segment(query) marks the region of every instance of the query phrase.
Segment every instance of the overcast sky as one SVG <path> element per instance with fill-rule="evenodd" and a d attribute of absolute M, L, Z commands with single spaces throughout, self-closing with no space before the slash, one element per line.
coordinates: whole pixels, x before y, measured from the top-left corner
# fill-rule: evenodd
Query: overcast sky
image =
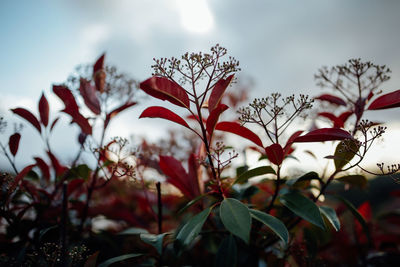
<path fill-rule="evenodd" d="M 399 31 L 400 27 L 400 1 L 371 1 L 367 0 L 351 1 L 331 1 L 325 0 L 301 1 L 201 0 L 139 0 L 53 1 L 6 1 L 0 1 L 0 82 L 0 115 L 13 120 L 8 109 L 20 106 L 35 108 L 42 91 L 50 95 L 51 84 L 65 81 L 76 65 L 93 61 L 103 52 L 107 53 L 107 61 L 140 81 L 151 75 L 152 58 L 178 56 L 187 51 L 208 51 L 211 46 L 218 43 L 227 48 L 229 53 L 240 61 L 243 75 L 251 77 L 255 83 L 251 96 L 262 97 L 278 90 L 284 94 L 301 92 L 316 96 L 321 90 L 315 86 L 313 76 L 317 69 L 324 65 L 330 66 L 343 63 L 350 58 L 359 58 L 387 65 L 393 70 L 392 79 L 382 89 L 390 91 L 399 89 L 400 75 Z M 139 111 L 119 122 L 121 134 L 138 131 L 128 126 L 136 124 Z M 34 141 L 33 130 L 26 127 L 23 132 L 26 144 L 34 149 L 41 146 Z M 141 129 L 149 130 L 154 121 L 141 123 Z M 60 148 L 68 148 L 66 144 L 59 144 Z M 7 140 L 1 136 L 2 143 Z"/>

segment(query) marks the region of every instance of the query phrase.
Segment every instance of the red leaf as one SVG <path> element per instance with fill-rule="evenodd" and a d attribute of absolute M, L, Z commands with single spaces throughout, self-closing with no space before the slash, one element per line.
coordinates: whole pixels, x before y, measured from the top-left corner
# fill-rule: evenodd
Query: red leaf
<path fill-rule="evenodd" d="M 96 94 L 96 90 L 95 89 L 91 84 L 90 82 L 82 78 L 80 80 L 80 85 L 79 89 L 80 93 L 84 100 L 85 105 L 95 114 L 98 115 L 101 113 L 101 109 L 100 102 Z"/>
<path fill-rule="evenodd" d="M 52 123 L 50 128 L 50 132 L 54 130 L 53 129 L 57 123 L 59 119 L 59 117 L 58 117 L 54 119 Z"/>
<path fill-rule="evenodd" d="M 336 128 L 322 128 L 310 132 L 305 135 L 301 136 L 298 137 L 293 140 L 293 142 L 315 142 L 332 141 L 336 140 L 353 139 L 353 138 L 350 133 L 344 130 Z"/>
<path fill-rule="evenodd" d="M 170 156 L 160 156 L 159 165 L 161 169 L 167 177 L 167 181 L 176 187 L 186 196 L 190 198 L 193 198 L 197 196 L 196 192 L 197 188 L 192 186 L 187 173 L 179 161 L 174 158 Z"/>
<path fill-rule="evenodd" d="M 143 111 L 139 118 L 160 118 L 175 122 L 187 128 L 191 129 L 184 119 L 180 117 L 180 116 L 166 108 L 158 106 L 152 106 L 154 107 L 150 107 Z"/>
<path fill-rule="evenodd" d="M 66 109 L 76 111 L 80 110 L 76 102 L 75 98 L 71 92 L 67 87 L 60 85 L 53 85 L 53 92 L 63 101 L 66 108 Z"/>
<path fill-rule="evenodd" d="M 141 83 L 139 87 L 148 94 L 154 97 L 162 100 L 166 100 L 176 105 L 183 107 L 190 108 L 190 103 L 189 98 L 185 90 L 181 86 L 174 82 L 166 78 L 154 76 Z"/>
<path fill-rule="evenodd" d="M 319 96 L 314 98 L 314 99 L 318 99 L 320 100 L 329 102 L 333 104 L 346 106 L 346 102 L 342 99 L 336 96 L 328 94 L 324 94 Z"/>
<path fill-rule="evenodd" d="M 121 112 L 130 107 L 137 104 L 135 103 L 137 102 L 128 102 L 115 109 L 106 115 L 105 125 L 104 127 L 105 129 L 108 125 L 111 119 L 117 115 Z"/>
<path fill-rule="evenodd" d="M 342 128 L 344 125 L 343 121 L 339 119 L 334 114 L 327 112 L 322 112 L 318 113 L 318 117 L 319 116 L 327 118 L 332 122 L 333 122 L 335 128 Z"/>
<path fill-rule="evenodd" d="M 271 146 L 267 146 L 265 149 L 265 151 L 270 162 L 276 165 L 280 165 L 282 163 L 284 155 L 284 152 L 280 144 L 272 144 Z"/>
<path fill-rule="evenodd" d="M 212 110 L 206 122 L 206 130 L 211 137 L 215 127 L 215 126 L 219 118 L 221 113 L 228 109 L 228 106 L 223 104 L 219 104 L 216 108 Z"/>
<path fill-rule="evenodd" d="M 291 135 L 289 139 L 288 139 L 284 148 L 283 147 L 284 155 L 285 156 L 291 154 L 288 152 L 292 151 L 291 147 L 294 139 L 298 137 L 299 136 L 304 132 L 300 130 L 301 131 L 297 131 Z"/>
<path fill-rule="evenodd" d="M 368 110 L 372 110 L 387 109 L 391 108 L 400 107 L 400 90 L 398 90 L 381 96 L 376 99 L 369 105 Z"/>
<path fill-rule="evenodd" d="M 38 157 L 34 157 L 36 164 L 39 168 L 41 170 L 42 174 L 46 181 L 49 181 L 50 179 L 50 172 L 49 167 L 44 160 Z"/>
<path fill-rule="evenodd" d="M 39 109 L 40 119 L 42 123 L 45 127 L 47 127 L 49 118 L 49 105 L 47 100 L 43 92 L 42 95 L 40 99 L 38 109 Z"/>
<path fill-rule="evenodd" d="M 215 129 L 232 133 L 238 135 L 251 141 L 257 145 L 263 148 L 264 148 L 262 142 L 258 136 L 255 133 L 248 129 L 240 125 L 239 123 L 235 122 L 221 122 L 216 125 Z"/>
<path fill-rule="evenodd" d="M 341 114 L 340 114 L 338 118 L 343 122 L 343 125 L 347 120 L 353 113 L 352 111 L 346 111 L 344 112 Z"/>
<path fill-rule="evenodd" d="M 29 111 L 23 108 L 18 108 L 14 109 L 11 109 L 12 112 L 18 115 L 23 118 L 29 122 L 41 133 L 41 127 L 39 122 L 37 118 Z"/>
<path fill-rule="evenodd" d="M 194 195 L 197 196 L 201 194 L 200 186 L 201 180 L 198 174 L 199 167 L 199 161 L 196 159 L 195 154 L 191 153 L 189 158 L 188 161 L 188 174 L 190 187 L 192 190 Z"/>
<path fill-rule="evenodd" d="M 47 153 L 51 161 L 57 177 L 61 177 L 68 169 L 68 168 L 60 164 L 58 160 L 51 152 L 47 151 Z"/>
<path fill-rule="evenodd" d="M 217 81 L 213 88 L 208 101 L 208 108 L 210 113 L 218 106 L 226 89 L 234 78 L 234 76 L 233 74 L 231 75 L 225 79 L 221 78 L 221 79 Z"/>
<path fill-rule="evenodd" d="M 53 88 L 54 93 L 64 102 L 65 107 L 63 111 L 64 112 L 68 114 L 73 118 L 71 123 L 75 122 L 79 125 L 83 133 L 90 135 L 92 134 L 92 128 L 87 119 L 79 112 L 79 108 L 73 95 L 69 89 L 67 87 L 54 85 Z"/>
<path fill-rule="evenodd" d="M 20 140 L 21 136 L 19 133 L 15 133 L 9 137 L 9 148 L 12 155 L 15 156 L 18 150 Z"/>
<path fill-rule="evenodd" d="M 8 190 L 7 190 L 9 195 L 13 193 L 16 188 L 21 180 L 28 174 L 28 172 L 36 165 L 32 164 L 27 166 L 15 176 L 13 181 L 10 186 Z M 8 199 L 6 205 L 6 207 L 11 200 L 12 199 Z"/>
<path fill-rule="evenodd" d="M 68 196 L 72 193 L 77 189 L 83 185 L 85 181 L 84 179 L 78 178 L 79 179 L 74 179 L 69 182 L 67 188 L 67 196 Z"/>
<path fill-rule="evenodd" d="M 97 60 L 94 65 L 93 68 L 93 75 L 95 75 L 99 70 L 103 70 L 104 68 L 104 63 L 105 53 L 103 53 Z"/>

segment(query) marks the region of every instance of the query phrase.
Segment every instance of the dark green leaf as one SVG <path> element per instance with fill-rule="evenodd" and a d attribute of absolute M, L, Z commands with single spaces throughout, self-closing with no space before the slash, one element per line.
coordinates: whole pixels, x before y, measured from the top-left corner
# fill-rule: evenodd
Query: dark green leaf
<path fill-rule="evenodd" d="M 146 234 L 149 232 L 145 229 L 133 227 L 131 228 L 126 229 L 123 231 L 118 233 L 118 235 L 131 235 Z"/>
<path fill-rule="evenodd" d="M 190 244 L 197 236 L 201 230 L 204 224 L 212 209 L 212 207 L 209 207 L 193 217 L 181 228 L 176 238 L 183 246 L 186 246 Z"/>
<path fill-rule="evenodd" d="M 372 240 L 370 234 L 368 226 L 363 217 L 354 206 L 352 203 L 351 203 L 346 199 L 338 195 L 333 196 L 338 199 L 344 203 L 356 219 L 361 225 L 363 229 L 363 230 L 366 235 L 368 239 L 369 244 L 372 244 Z"/>
<path fill-rule="evenodd" d="M 240 176 L 242 174 L 248 170 L 249 168 L 249 166 L 245 165 L 243 166 L 239 166 L 241 167 L 236 168 L 236 177 Z"/>
<path fill-rule="evenodd" d="M 340 222 L 334 209 L 329 207 L 323 206 L 318 207 L 320 208 L 321 214 L 323 214 L 328 221 L 329 221 L 336 231 L 339 231 L 340 229 Z"/>
<path fill-rule="evenodd" d="M 253 177 L 268 174 L 275 174 L 275 173 L 274 169 L 270 166 L 261 166 L 247 171 L 241 174 L 234 182 L 234 184 L 237 183 L 243 183 L 247 182 L 248 179 Z"/>
<path fill-rule="evenodd" d="M 230 236 L 225 237 L 221 243 L 217 252 L 216 257 L 215 266 L 222 267 L 226 266 L 227 267 L 232 267 L 236 266 L 237 260 L 237 248 L 236 244 L 235 239 L 232 235 L 228 235 Z"/>
<path fill-rule="evenodd" d="M 344 140 L 339 143 L 336 148 L 334 155 L 334 162 L 336 169 L 337 170 L 341 170 L 355 155 L 358 152 L 359 148 L 359 143 L 355 140 L 350 140 L 352 139 L 348 140 Z"/>
<path fill-rule="evenodd" d="M 220 217 L 224 225 L 228 231 L 244 240 L 247 244 L 249 243 L 251 226 L 251 218 L 249 210 L 244 204 L 237 200 L 232 198 L 227 198 L 222 201 L 220 208 Z"/>
<path fill-rule="evenodd" d="M 200 195 L 188 202 L 183 208 L 178 211 L 178 214 L 181 214 L 187 209 L 196 203 L 205 196 L 207 195 L 205 194 L 201 194 L 203 195 Z"/>
<path fill-rule="evenodd" d="M 164 236 L 168 233 L 163 233 L 158 235 L 150 234 L 144 233 L 146 234 L 140 234 L 140 237 L 142 241 L 154 247 L 161 256 L 162 253 L 163 246 L 163 242 Z"/>
<path fill-rule="evenodd" d="M 280 220 L 275 217 L 268 214 L 267 213 L 252 209 L 250 209 L 251 216 L 255 219 L 263 223 L 264 224 L 274 232 L 285 244 L 286 245 L 288 244 L 289 234 L 287 229 L 285 225 Z"/>
<path fill-rule="evenodd" d="M 91 170 L 86 164 L 82 164 L 75 167 L 76 168 L 71 169 L 72 173 L 77 176 L 84 179 L 85 180 L 87 180 L 90 174 Z M 75 178 L 77 177 L 72 177 Z"/>
<path fill-rule="evenodd" d="M 292 192 L 281 196 L 279 201 L 294 213 L 299 216 L 313 224 L 325 230 L 324 222 L 319 209 L 317 205 L 313 201 L 301 194 L 296 192 Z"/>
<path fill-rule="evenodd" d="M 315 180 L 320 180 L 318 173 L 317 173 L 313 171 L 305 174 L 300 177 L 293 179 L 288 180 L 286 183 L 287 185 L 291 186 L 295 186 L 302 182 L 306 181 Z"/>
<path fill-rule="evenodd" d="M 142 254 L 133 253 L 131 254 L 127 254 L 119 256 L 112 258 L 109 259 L 97 266 L 100 267 L 107 267 L 114 263 L 119 262 L 124 260 L 141 256 Z"/>
<path fill-rule="evenodd" d="M 368 182 L 365 176 L 361 175 L 347 175 L 349 176 L 345 176 L 335 179 L 335 180 L 348 184 L 362 188 L 364 188 L 366 187 Z"/>

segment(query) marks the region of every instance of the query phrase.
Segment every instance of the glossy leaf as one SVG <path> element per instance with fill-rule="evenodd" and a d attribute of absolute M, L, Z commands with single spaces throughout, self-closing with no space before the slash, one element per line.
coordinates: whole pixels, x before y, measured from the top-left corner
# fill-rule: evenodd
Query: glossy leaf
<path fill-rule="evenodd" d="M 64 103 L 65 107 L 62 111 L 68 114 L 72 117 L 72 122 L 70 123 L 77 123 L 78 125 L 85 134 L 91 135 L 92 133 L 92 128 L 87 119 L 79 112 L 79 108 L 76 102 L 75 98 L 72 93 L 67 87 L 63 86 L 54 85 L 53 87 L 53 91 Z"/>
<path fill-rule="evenodd" d="M 39 120 L 29 111 L 23 108 L 18 108 L 14 109 L 11 109 L 12 112 L 17 115 L 21 117 L 26 120 L 33 126 L 41 133 L 41 128 Z"/>
<path fill-rule="evenodd" d="M 356 186 L 361 188 L 365 188 L 366 187 L 368 182 L 365 176 L 361 175 L 348 175 L 335 179 L 335 180 L 351 185 Z"/>
<path fill-rule="evenodd" d="M 393 92 L 392 92 L 381 96 L 376 99 L 369 105 L 368 110 L 372 110 L 387 109 L 391 108 L 400 107 L 400 90 L 398 90 Z"/>
<path fill-rule="evenodd" d="M 280 196 L 280 202 L 297 215 L 322 229 L 325 229 L 325 225 L 318 207 L 313 201 L 301 194 L 296 192 L 291 192 L 284 195 Z"/>
<path fill-rule="evenodd" d="M 266 153 L 270 162 L 276 165 L 280 165 L 282 163 L 284 156 L 284 152 L 280 144 L 273 144 L 271 145 L 266 147 L 265 150 Z"/>
<path fill-rule="evenodd" d="M 200 195 L 190 201 L 182 208 L 178 211 L 178 214 L 181 214 L 196 203 L 208 194 L 203 194 L 201 195 Z"/>
<path fill-rule="evenodd" d="M 47 151 L 47 153 L 51 161 L 52 165 L 52 166 L 54 169 L 57 177 L 60 177 L 69 169 L 61 164 L 60 163 L 56 156 L 49 151 Z"/>
<path fill-rule="evenodd" d="M 190 103 L 189 98 L 185 90 L 181 86 L 174 82 L 166 78 L 154 76 L 141 83 L 139 87 L 148 94 L 154 97 L 162 100 L 166 100 L 176 105 L 183 107 L 190 108 Z"/>
<path fill-rule="evenodd" d="M 284 156 L 288 155 L 290 151 L 292 148 L 292 144 L 294 139 L 301 135 L 304 132 L 302 131 L 297 131 L 293 133 L 289 138 L 284 148 L 283 147 L 284 155 Z"/>
<path fill-rule="evenodd" d="M 153 234 L 143 233 L 144 234 L 140 234 L 140 239 L 147 244 L 148 244 L 154 247 L 157 251 L 160 256 L 162 253 L 163 246 L 163 242 L 164 238 L 167 233 L 164 233 L 156 235 Z"/>
<path fill-rule="evenodd" d="M 251 226 L 251 218 L 249 210 L 243 203 L 235 199 L 231 198 L 225 198 L 222 202 L 220 208 L 220 217 L 222 222 L 227 230 L 234 235 L 238 236 L 238 237 L 248 244 L 249 243 Z"/>
<path fill-rule="evenodd" d="M 38 107 L 40 118 L 41 121 L 44 126 L 47 127 L 49 118 L 49 105 L 47 100 L 43 92 L 42 95 L 40 99 Z"/>
<path fill-rule="evenodd" d="M 208 101 L 208 108 L 210 112 L 210 113 L 216 108 L 217 108 L 220 103 L 220 102 L 225 91 L 234 78 L 233 74 L 231 75 L 225 79 L 222 78 L 216 82 L 215 86 L 213 88 Z"/>
<path fill-rule="evenodd" d="M 199 181 L 198 181 L 197 177 L 191 176 L 185 170 L 180 162 L 174 158 L 170 156 L 160 156 L 159 166 L 164 173 L 167 177 L 167 181 L 176 187 L 187 197 L 192 199 L 199 195 L 200 195 Z"/>
<path fill-rule="evenodd" d="M 337 146 L 335 150 L 334 157 L 334 162 L 336 170 L 340 170 L 347 164 L 351 161 L 358 151 L 360 147 L 358 141 L 350 139 L 351 140 L 345 140 L 340 142 Z"/>
<path fill-rule="evenodd" d="M 18 151 L 20 141 L 21 137 L 22 136 L 18 133 L 15 133 L 9 137 L 9 141 L 8 146 L 9 144 L 9 149 L 12 155 L 15 156 Z"/>
<path fill-rule="evenodd" d="M 323 94 L 319 96 L 314 98 L 315 99 L 316 99 L 329 102 L 330 103 L 338 105 L 346 106 L 346 102 L 342 99 L 336 96 L 328 94 Z"/>
<path fill-rule="evenodd" d="M 300 136 L 294 139 L 294 142 L 316 142 L 331 141 L 349 139 L 353 139 L 352 135 L 348 132 L 344 130 L 336 128 L 322 128 L 310 132 L 302 136 Z"/>
<path fill-rule="evenodd" d="M 289 233 L 284 223 L 275 217 L 264 212 L 252 209 L 250 209 L 250 213 L 253 218 L 263 223 L 264 224 L 274 232 L 284 243 L 286 246 L 288 243 L 289 237 Z"/>
<path fill-rule="evenodd" d="M 209 207 L 196 215 L 193 217 L 188 221 L 186 223 L 180 230 L 176 237 L 176 240 L 181 244 L 179 245 L 187 246 L 197 237 L 201 230 L 204 224 L 212 209 L 212 207 Z"/>
<path fill-rule="evenodd" d="M 263 166 L 248 170 L 241 174 L 234 182 L 234 184 L 237 183 L 241 184 L 247 182 L 250 178 L 262 175 L 269 174 L 276 174 L 274 169 L 270 166 Z"/>
<path fill-rule="evenodd" d="M 243 127 L 239 123 L 235 122 L 230 122 L 224 121 L 226 122 L 218 122 L 215 128 L 217 130 L 233 133 L 251 141 L 257 145 L 263 148 L 263 146 L 262 142 L 258 136 L 253 132 L 247 128 Z"/>
<path fill-rule="evenodd" d="M 367 223 L 363 217 L 359 212 L 354 206 L 353 204 L 346 199 L 338 195 L 335 195 L 337 196 L 333 196 L 343 202 L 356 219 L 360 224 L 363 230 L 366 235 L 370 245 L 371 243 L 372 245 L 372 240 L 370 234 Z"/>
<path fill-rule="evenodd" d="M 146 229 L 134 227 L 132 227 L 127 229 L 126 229 L 118 233 L 118 235 L 134 235 L 145 234 L 149 233 Z"/>
<path fill-rule="evenodd" d="M 191 129 L 190 127 L 185 120 L 175 113 L 166 108 L 159 106 L 153 106 L 148 108 L 143 111 L 139 118 L 160 118 L 168 120 L 174 122 L 183 126 L 187 128 Z"/>
<path fill-rule="evenodd" d="M 219 104 L 217 107 L 212 110 L 206 122 L 206 130 L 211 137 L 215 127 L 215 126 L 220 116 L 224 111 L 228 109 L 228 106 L 227 106 L 223 104 Z"/>
<path fill-rule="evenodd" d="M 130 254 L 126 254 L 119 256 L 111 258 L 98 265 L 98 267 L 107 267 L 111 265 L 112 264 L 125 260 L 141 256 L 144 254 L 132 253 Z"/>
<path fill-rule="evenodd" d="M 82 78 L 80 80 L 80 85 L 79 90 L 82 97 L 86 106 L 95 114 L 98 115 L 101 113 L 101 107 L 100 102 L 96 94 L 96 89 L 92 86 L 90 82 Z"/>
<path fill-rule="evenodd" d="M 100 92 L 103 92 L 106 82 L 106 74 L 104 66 L 104 62 L 105 54 L 103 53 L 98 59 L 95 63 L 93 67 L 93 74 L 92 74 L 95 84 L 96 89 Z"/>
<path fill-rule="evenodd" d="M 69 196 L 76 190 L 81 187 L 82 187 L 85 182 L 85 180 L 80 178 L 76 178 L 78 179 L 74 179 L 68 182 L 67 191 L 67 196 Z"/>
<path fill-rule="evenodd" d="M 318 173 L 311 171 L 297 178 L 291 179 L 289 179 L 286 183 L 287 185 L 292 186 L 296 186 L 300 183 L 307 181 L 316 180 L 321 180 L 319 177 Z"/>
<path fill-rule="evenodd" d="M 319 208 L 321 213 L 330 223 L 334 228 L 337 231 L 341 230 L 340 229 L 340 221 L 338 217 L 337 216 L 336 211 L 332 208 L 324 206 L 320 206 Z"/>
<path fill-rule="evenodd" d="M 227 235 L 222 241 L 218 249 L 216 256 L 215 262 L 215 266 L 222 267 L 232 267 L 237 265 L 237 247 L 235 239 L 232 235 Z"/>

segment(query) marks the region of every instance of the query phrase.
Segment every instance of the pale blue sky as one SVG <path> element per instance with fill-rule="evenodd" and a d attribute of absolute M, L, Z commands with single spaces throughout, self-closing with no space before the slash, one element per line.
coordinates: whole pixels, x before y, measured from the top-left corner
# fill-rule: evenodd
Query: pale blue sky
<path fill-rule="evenodd" d="M 11 120 L 15 119 L 7 109 L 26 104 L 34 110 L 42 90 L 49 94 L 51 84 L 64 81 L 77 64 L 94 61 L 103 51 L 107 52 L 107 61 L 141 81 L 151 75 L 152 57 L 178 56 L 187 51 L 206 51 L 217 42 L 226 47 L 231 54 L 241 61 L 242 74 L 254 78 L 255 86 L 251 96 L 263 97 L 274 91 L 286 93 L 301 92 L 316 95 L 321 92 L 314 84 L 313 75 L 320 66 L 340 64 L 353 57 L 358 57 L 391 67 L 393 79 L 383 89 L 394 90 L 400 88 L 399 17 L 400 1 L 345 0 L 335 1 L 322 0 L 304 1 L 275 1 L 211 0 L 205 1 L 181 0 L 137 1 L 133 0 L 93 1 L 12 1 L 2 0 L 0 4 L 0 92 L 0 114 Z M 140 109 L 123 118 L 119 123 L 122 134 L 138 131 L 127 126 L 138 124 Z M 39 148 L 32 130 L 27 127 L 23 132 L 24 141 L 34 150 Z M 148 132 L 154 121 L 141 121 L 141 128 Z M 59 148 L 71 149 L 59 139 Z M 184 2 L 197 3 L 185 7 Z M 394 121 L 397 116 L 388 114 Z M 4 136 L 0 136 L 4 143 Z"/>

